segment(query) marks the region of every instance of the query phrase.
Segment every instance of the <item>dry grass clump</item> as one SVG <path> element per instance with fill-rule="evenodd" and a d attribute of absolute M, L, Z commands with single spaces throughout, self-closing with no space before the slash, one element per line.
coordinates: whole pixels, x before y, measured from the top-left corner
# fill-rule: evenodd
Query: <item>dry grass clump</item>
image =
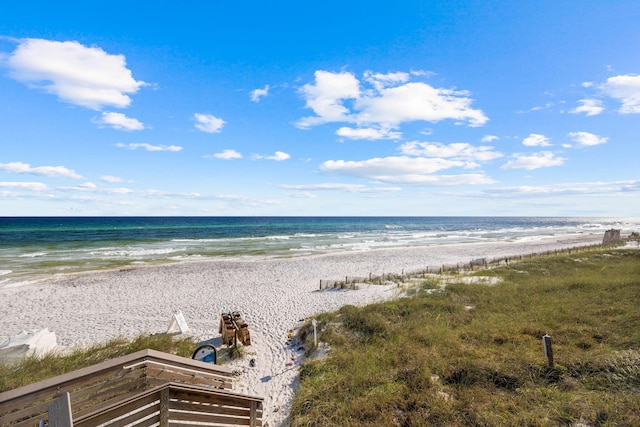
<path fill-rule="evenodd" d="M 541 426 L 597 426 L 640 425 L 640 312 L 637 307 L 640 296 L 640 253 L 636 250 L 609 250 L 537 259 L 477 273 L 501 278 L 497 285 L 450 283 L 441 294 L 419 287 L 414 296 L 360 308 L 347 306 L 335 313 L 318 317 L 319 338 L 333 348 L 328 358 L 306 362 L 301 371 L 300 386 L 292 410 L 291 426 L 414 426 L 419 425 L 476 426 L 530 425 Z M 554 342 L 555 366 L 549 367 L 543 352 L 541 337 L 550 334 Z"/>

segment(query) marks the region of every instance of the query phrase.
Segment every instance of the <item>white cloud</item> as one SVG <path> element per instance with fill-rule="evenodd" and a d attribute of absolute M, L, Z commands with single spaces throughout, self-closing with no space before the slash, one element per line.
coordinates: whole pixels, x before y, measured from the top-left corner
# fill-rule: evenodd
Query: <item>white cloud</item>
<path fill-rule="evenodd" d="M 207 114 L 195 113 L 194 118 L 196 121 L 195 127 L 199 130 L 209 133 L 217 133 L 221 132 L 222 128 L 226 123 L 225 121 L 212 115 Z"/>
<path fill-rule="evenodd" d="M 587 132 L 570 132 L 568 135 L 572 140 L 580 146 L 593 146 L 606 143 L 609 139 L 606 137 L 601 137 L 597 135 Z"/>
<path fill-rule="evenodd" d="M 262 159 L 278 161 L 282 161 L 290 159 L 290 155 L 284 152 L 280 151 L 276 151 L 273 155 L 268 156 L 256 154 L 252 155 L 253 159 L 257 160 Z"/>
<path fill-rule="evenodd" d="M 419 121 L 437 122 L 447 119 L 459 121 L 466 121 L 471 126 L 480 126 L 486 123 L 488 119 L 481 110 L 477 110 L 470 107 L 472 102 L 466 91 L 457 91 L 449 89 L 435 88 L 425 83 L 419 82 L 410 82 L 400 86 L 387 88 L 372 96 L 363 96 L 356 100 L 355 107 L 359 111 L 358 118 L 359 122 L 377 123 L 391 127 L 396 126 L 404 122 Z"/>
<path fill-rule="evenodd" d="M 204 156 L 207 158 L 211 158 L 211 157 L 219 159 L 227 160 L 234 159 L 240 159 L 243 157 L 242 154 L 234 150 L 230 149 L 226 149 L 222 151 L 223 152 L 213 154 L 212 156 Z"/>
<path fill-rule="evenodd" d="M 21 39 L 17 48 L 5 61 L 11 77 L 30 86 L 58 96 L 62 101 L 92 109 L 99 110 L 106 106 L 122 108 L 130 106 L 131 98 L 127 95 L 136 93 L 145 83 L 134 79 L 131 72 L 126 66 L 126 61 L 124 55 L 112 55 L 97 47 L 87 47 L 75 41 L 62 42 L 39 39 Z"/>
<path fill-rule="evenodd" d="M 409 82 L 410 76 L 408 73 L 400 72 L 383 74 L 379 73 L 375 73 L 371 71 L 366 71 L 364 74 L 364 80 L 373 85 L 376 90 L 380 91 L 386 87 L 393 86 L 404 83 Z"/>
<path fill-rule="evenodd" d="M 37 182 L 0 182 L 0 188 L 20 189 L 23 190 L 37 191 L 39 192 L 48 190 L 48 188 L 45 184 Z"/>
<path fill-rule="evenodd" d="M 443 175 L 434 174 L 430 175 L 416 174 L 409 174 L 398 176 L 382 177 L 378 179 L 391 183 L 414 185 L 444 186 L 465 185 L 472 185 L 495 184 L 497 181 L 481 173 L 474 174 L 465 174 Z"/>
<path fill-rule="evenodd" d="M 539 106 L 535 106 L 531 108 L 528 110 L 521 110 L 517 111 L 518 114 L 522 114 L 549 109 L 553 107 L 555 103 L 549 102 L 548 102 L 543 105 Z"/>
<path fill-rule="evenodd" d="M 397 187 L 371 187 L 361 184 L 328 183 L 322 183 L 320 184 L 303 184 L 299 185 L 285 184 L 279 185 L 280 188 L 297 190 L 316 191 L 344 191 L 354 193 L 381 193 L 401 191 L 401 188 Z"/>
<path fill-rule="evenodd" d="M 494 135 L 485 135 L 481 140 L 481 142 L 486 143 L 490 143 L 499 139 L 500 138 Z"/>
<path fill-rule="evenodd" d="M 294 198 L 299 198 L 310 199 L 318 197 L 314 193 L 306 191 L 296 191 L 294 192 L 286 193 L 287 196 Z"/>
<path fill-rule="evenodd" d="M 256 89 L 251 92 L 251 101 L 256 102 L 260 102 L 261 98 L 266 97 L 269 93 L 270 87 L 269 85 L 265 85 L 265 87 L 261 89 Z"/>
<path fill-rule="evenodd" d="M 110 126 L 115 129 L 119 130 L 134 131 L 146 129 L 143 123 L 136 119 L 127 117 L 127 116 L 121 113 L 111 112 L 103 112 L 100 118 L 95 120 L 96 123 Z"/>
<path fill-rule="evenodd" d="M 326 123 L 339 122 L 354 123 L 368 127 L 392 129 L 405 122 L 418 121 L 436 122 L 447 119 L 466 122 L 471 126 L 481 126 L 489 120 L 481 110 L 471 108 L 472 101 L 468 96 L 468 92 L 433 87 L 423 82 L 409 82 L 411 75 L 404 73 L 379 74 L 368 71 L 364 76 L 364 83 L 369 83 L 370 88 L 361 89 L 361 83 L 352 73 L 346 72 L 335 73 L 319 70 L 315 72 L 315 83 L 303 85 L 300 91 L 306 102 L 306 107 L 312 109 L 316 115 L 302 118 L 295 124 L 302 129 Z"/>
<path fill-rule="evenodd" d="M 468 164 L 462 161 L 437 158 L 415 158 L 403 156 L 395 157 L 377 158 L 361 161 L 326 161 L 320 165 L 320 170 L 326 173 L 352 176 L 372 179 L 395 184 L 444 185 L 483 184 L 495 183 L 495 181 L 481 173 L 475 174 L 439 175 L 434 174 L 439 171 L 455 167 L 464 167 Z"/>
<path fill-rule="evenodd" d="M 575 114 L 584 113 L 588 116 L 592 116 L 600 114 L 604 109 L 603 104 L 602 106 L 602 101 L 595 99 L 583 99 L 578 101 L 581 105 L 570 111 L 570 113 Z"/>
<path fill-rule="evenodd" d="M 359 82 L 353 74 L 345 72 L 335 73 L 319 70 L 315 72 L 315 84 L 307 84 L 302 87 L 300 91 L 306 101 L 306 107 L 311 109 L 318 115 L 304 118 L 297 122 L 299 127 L 305 128 L 320 124 L 331 122 L 351 122 L 355 119 L 349 117 L 350 113 L 348 109 L 342 104 L 342 100 L 353 99 L 357 99 L 360 95 Z"/>
<path fill-rule="evenodd" d="M 273 156 L 267 156 L 266 159 L 270 160 L 281 161 L 288 160 L 290 157 L 290 155 L 284 152 L 280 151 L 276 151 Z"/>
<path fill-rule="evenodd" d="M 328 160 L 321 164 L 320 168 L 323 172 L 371 178 L 376 178 L 397 175 L 405 175 L 413 173 L 422 174 L 431 174 L 448 168 L 464 166 L 464 162 L 453 160 L 449 160 L 438 158 L 415 158 L 404 156 L 397 156 L 393 157 L 376 158 L 360 161 Z"/>
<path fill-rule="evenodd" d="M 341 127 L 336 131 L 336 135 L 350 139 L 365 139 L 370 140 L 393 139 L 398 139 L 402 138 L 402 132 L 395 132 L 388 129 L 360 128 L 355 129 L 348 127 Z"/>
<path fill-rule="evenodd" d="M 541 147 L 550 146 L 549 138 L 543 135 L 539 134 L 532 134 L 527 137 L 523 139 L 522 144 L 529 147 L 536 147 L 540 146 Z"/>
<path fill-rule="evenodd" d="M 116 188 L 102 189 L 102 192 L 109 194 L 127 195 L 130 194 L 136 193 L 137 192 L 133 190 L 128 188 L 120 187 L 121 188 Z"/>
<path fill-rule="evenodd" d="M 503 169 L 520 169 L 533 170 L 546 167 L 559 166 L 564 165 L 565 158 L 555 157 L 554 153 L 545 151 L 533 155 L 515 154 L 513 156 L 513 160 L 511 160 L 501 167 Z"/>
<path fill-rule="evenodd" d="M 636 180 L 628 181 L 598 182 L 570 183 L 561 183 L 544 186 L 522 186 L 495 188 L 485 190 L 478 194 L 482 197 L 491 197 L 491 196 L 503 198 L 526 197 L 562 196 L 583 195 L 593 195 L 602 194 L 611 195 L 617 193 L 624 193 L 640 191 L 640 181 Z"/>
<path fill-rule="evenodd" d="M 100 180 L 111 183 L 117 183 L 124 182 L 124 179 L 123 179 L 119 177 L 108 175 L 104 175 L 100 177 Z"/>
<path fill-rule="evenodd" d="M 619 75 L 607 79 L 606 82 L 600 85 L 600 89 L 607 95 L 621 101 L 622 105 L 619 112 L 625 114 L 636 113 L 640 113 L 640 75 Z"/>
<path fill-rule="evenodd" d="M 11 163 L 0 164 L 0 170 L 13 173 L 25 173 L 34 175 L 38 175 L 50 177 L 65 177 L 75 179 L 81 179 L 83 177 L 72 170 L 62 166 L 47 166 L 33 167 L 28 164 L 20 162 L 9 162 Z"/>
<path fill-rule="evenodd" d="M 466 143 L 454 143 L 446 145 L 441 143 L 420 142 L 414 141 L 405 143 L 400 146 L 400 152 L 407 155 L 438 158 L 451 158 L 462 161 L 469 162 L 475 162 L 477 161 L 484 162 L 499 158 L 504 156 L 500 153 L 493 151 L 493 147 L 487 146 L 476 147 Z"/>
<path fill-rule="evenodd" d="M 171 146 L 161 145 L 153 145 L 146 143 L 132 143 L 128 144 L 118 143 L 117 142 L 116 147 L 123 148 L 131 150 L 135 150 L 139 148 L 149 151 L 155 152 L 156 151 L 161 151 L 178 152 L 184 149 L 180 146 L 170 145 Z"/>

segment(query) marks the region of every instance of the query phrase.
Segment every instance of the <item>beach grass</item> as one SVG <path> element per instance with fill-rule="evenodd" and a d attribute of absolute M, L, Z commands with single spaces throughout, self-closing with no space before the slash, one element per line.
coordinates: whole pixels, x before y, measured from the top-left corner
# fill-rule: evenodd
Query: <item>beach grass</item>
<path fill-rule="evenodd" d="M 500 278 L 496 285 L 470 284 L 451 278 L 443 290 L 435 290 L 432 281 L 418 286 L 412 296 L 363 307 L 346 306 L 334 313 L 316 317 L 321 344 L 332 349 L 326 358 L 311 358 L 300 370 L 300 384 L 291 411 L 291 426 L 414 426 L 425 425 L 468 426 L 495 426 L 512 425 L 535 426 L 578 425 L 599 426 L 640 425 L 640 252 L 632 249 L 612 249 L 538 258 L 473 273 Z M 554 359 L 552 367 L 544 353 L 542 339 L 546 333 L 552 337 Z M 299 336 L 312 346 L 313 342 L 307 327 Z"/>
<path fill-rule="evenodd" d="M 13 389 L 102 362 L 106 360 L 122 356 L 146 349 L 151 349 L 190 358 L 197 344 L 190 338 L 179 337 L 163 334 L 155 335 L 141 335 L 133 339 L 117 338 L 104 343 L 85 348 L 79 348 L 63 354 L 50 353 L 43 356 L 29 356 L 11 364 L 0 364 L 0 392 Z"/>

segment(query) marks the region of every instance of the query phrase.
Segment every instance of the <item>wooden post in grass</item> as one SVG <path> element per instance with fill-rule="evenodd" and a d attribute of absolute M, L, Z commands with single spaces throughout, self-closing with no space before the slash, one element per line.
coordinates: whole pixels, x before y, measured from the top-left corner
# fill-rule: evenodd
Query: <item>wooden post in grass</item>
<path fill-rule="evenodd" d="M 314 318 L 312 321 L 314 338 L 314 348 L 317 348 L 317 334 L 316 330 L 317 326 L 317 322 Z"/>
<path fill-rule="evenodd" d="M 554 368 L 554 360 L 551 335 L 550 337 L 547 333 L 541 338 L 543 339 L 543 343 L 544 353 L 548 360 L 548 364 L 550 368 Z"/>

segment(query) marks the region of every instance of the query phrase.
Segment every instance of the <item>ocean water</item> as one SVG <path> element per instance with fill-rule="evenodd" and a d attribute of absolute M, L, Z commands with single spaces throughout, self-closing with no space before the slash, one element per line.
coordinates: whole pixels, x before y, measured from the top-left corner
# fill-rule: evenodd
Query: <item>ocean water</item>
<path fill-rule="evenodd" d="M 382 248 L 510 240 L 537 239 L 554 235 L 603 233 L 608 229 L 615 228 L 627 233 L 640 230 L 640 218 L 462 217 L 2 217 L 0 221 L 0 286 L 13 286 L 69 273 L 219 257 L 294 257 L 340 251 L 363 251 Z"/>

